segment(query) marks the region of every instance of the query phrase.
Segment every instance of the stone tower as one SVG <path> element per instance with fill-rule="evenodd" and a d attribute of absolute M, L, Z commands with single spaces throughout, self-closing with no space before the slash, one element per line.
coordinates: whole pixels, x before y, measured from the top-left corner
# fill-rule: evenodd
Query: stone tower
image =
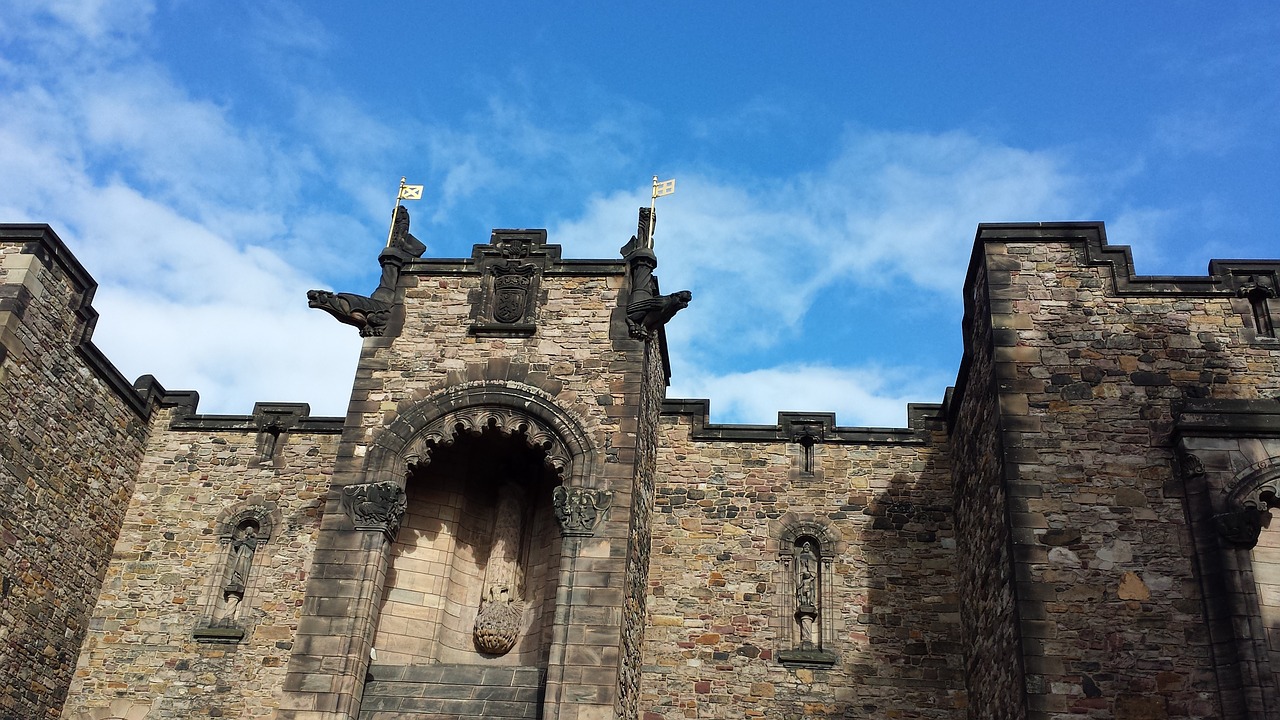
<path fill-rule="evenodd" d="M 652 272 L 657 261 L 641 240 L 628 246 L 624 262 L 566 261 L 542 231 L 498 230 L 465 261 L 422 260 L 406 224 L 381 257 L 385 271 L 378 325 L 356 317 L 366 298 L 312 295 L 312 302 L 367 334 L 320 526 L 301 618 L 285 678 L 280 718 L 379 719 L 421 712 L 463 717 L 606 718 L 635 715 L 648 573 L 657 419 L 668 379 L 662 324 L 689 300 L 687 295 L 661 296 Z"/>

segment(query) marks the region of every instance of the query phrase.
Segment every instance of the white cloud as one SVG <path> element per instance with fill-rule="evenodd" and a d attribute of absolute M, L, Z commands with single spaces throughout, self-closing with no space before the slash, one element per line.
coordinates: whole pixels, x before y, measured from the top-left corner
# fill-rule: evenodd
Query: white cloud
<path fill-rule="evenodd" d="M 713 412 L 727 421 L 774 422 L 777 409 L 838 410 L 848 422 L 900 425 L 905 419 L 905 401 L 938 402 L 950 377 L 925 364 L 892 375 L 871 368 L 871 357 L 854 355 L 846 368 L 803 364 L 803 351 L 777 366 L 761 366 L 759 357 L 796 341 L 803 320 L 822 300 L 885 285 L 902 285 L 904 302 L 925 302 L 956 307 L 978 222 L 1068 219 L 1083 211 L 1083 179 L 1072 174 L 1055 152 L 1017 149 L 960 132 L 935 134 L 849 132 L 827 166 L 805 175 L 747 183 L 690 171 L 677 171 L 678 193 L 660 201 L 656 246 L 664 292 L 691 288 L 695 301 L 666 327 L 672 354 L 678 365 L 671 394 L 714 398 Z M 647 191 L 592 197 L 580 217 L 564 221 L 551 232 L 571 256 L 613 256 L 634 230 L 635 208 L 647 203 Z M 717 374 L 706 369 L 728 365 L 758 369 Z M 898 308 L 883 309 L 891 318 Z"/>
<path fill-rule="evenodd" d="M 788 364 L 782 366 L 716 375 L 689 368 L 674 377 L 669 397 L 711 397 L 712 422 L 739 422 L 774 425 L 779 411 L 814 412 L 835 412 L 838 425 L 882 427 L 904 427 L 907 402 L 940 402 L 947 377 L 937 374 L 908 376 L 902 371 L 890 371 L 873 366 L 852 368 L 804 364 Z"/>
<path fill-rule="evenodd" d="M 13 111 L 0 114 L 0 218 L 7 222 L 48 222 L 65 239 L 100 284 L 94 304 L 100 315 L 94 341 L 128 378 L 153 373 L 167 388 L 199 390 L 204 412 L 248 412 L 255 400 L 306 401 L 319 414 L 344 414 L 360 344 L 354 330 L 306 306 L 305 290 L 325 285 L 274 251 L 275 240 L 304 232 L 333 243 L 333 227 L 352 235 L 350 216 L 310 215 L 295 225 L 287 211 L 295 207 L 302 174 L 313 169 L 305 156 L 298 162 L 254 129 L 237 126 L 226 109 L 190 94 L 153 63 L 125 52 L 101 53 L 98 47 L 140 30 L 152 10 L 148 3 L 58 3 L 41 8 L 24 4 L 4 40 L 15 45 L 37 45 L 53 34 L 66 54 L 56 63 L 43 62 L 41 53 L 5 64 L 0 104 Z"/>
<path fill-rule="evenodd" d="M 964 134 L 850 133 L 827 166 L 807 175 L 750 183 L 678 171 L 678 193 L 660 201 L 656 242 L 664 291 L 692 288 L 702 321 L 693 326 L 685 316 L 670 330 L 684 341 L 697 337 L 700 345 L 717 346 L 747 342 L 758 347 L 783 342 L 822 293 L 904 282 L 956 302 L 978 222 L 1069 218 L 1080 210 L 1079 179 L 1068 172 L 1053 152 L 1019 150 Z M 581 217 L 561 223 L 552 234 L 575 254 L 613 256 L 635 227 L 629 221 L 646 198 L 643 191 L 592 198 Z"/>
<path fill-rule="evenodd" d="M 592 116 L 565 128 L 537 114 L 537 102 L 503 99 L 451 123 L 408 116 L 376 118 L 342 95 L 299 85 L 281 113 L 298 132 L 288 136 L 237 121 L 234 109 L 200 97 L 146 57 L 119 55 L 101 64 L 82 52 L 61 67 L 11 65 L 0 102 L 23 111 L 0 116 L 0 209 L 5 219 L 52 222 L 100 280 L 98 342 L 128 376 L 152 372 L 168 387 L 200 390 L 208 411 L 247 411 L 254 399 L 310 401 L 317 412 L 342 413 L 357 345 L 353 330 L 305 307 L 304 290 L 346 270 L 377 271 L 371 260 L 350 249 L 386 216 L 386 199 L 370 189 L 414 166 L 438 178 L 433 223 L 459 213 L 522 226 L 540 198 L 554 197 L 559 207 L 583 188 L 607 187 L 622 170 L 632 177 L 647 136 L 637 130 L 649 109 L 604 97 Z M 753 179 L 703 166 L 672 168 L 680 191 L 660 202 L 657 241 L 663 290 L 692 289 L 695 303 L 667 328 L 678 375 L 673 393 L 713 397 L 716 415 L 769 423 L 778 409 L 836 410 L 846 423 L 901 424 L 906 400 L 937 401 L 947 380 L 923 365 L 885 374 L 854 351 L 841 367 L 805 361 L 803 352 L 782 355 L 817 304 L 871 287 L 900 286 L 933 302 L 956 304 L 976 225 L 983 221 L 1072 218 L 1082 211 L 1082 184 L 1055 152 L 1015 149 L 974 135 L 849 131 L 823 166 L 792 176 Z M 647 203 L 647 188 L 598 194 L 551 230 L 568 257 L 613 257 L 634 230 L 636 207 Z M 128 15 L 103 17 L 68 31 L 90 37 L 131 32 L 120 17 L 149 17 L 150 5 L 139 2 Z M 357 212 L 333 213 L 312 191 L 321 184 Z M 748 118 L 764 111 L 757 101 L 743 112 Z M 434 246 L 429 226 L 415 233 Z"/>

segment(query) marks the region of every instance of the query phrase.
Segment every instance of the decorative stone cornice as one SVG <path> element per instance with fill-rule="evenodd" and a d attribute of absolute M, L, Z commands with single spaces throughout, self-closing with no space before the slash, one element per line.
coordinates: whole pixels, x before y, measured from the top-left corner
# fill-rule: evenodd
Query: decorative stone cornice
<path fill-rule="evenodd" d="M 394 540 L 407 506 L 407 499 L 403 488 L 395 482 L 380 482 L 374 483 L 350 485 L 343 488 L 342 493 L 343 507 L 357 530 L 379 530 L 390 540 Z"/>
<path fill-rule="evenodd" d="M 562 537 L 585 537 L 593 535 L 604 516 L 612 497 L 613 492 L 579 487 L 567 487 L 562 485 L 556 487 L 553 492 L 553 504 L 555 513 L 560 524 Z"/>

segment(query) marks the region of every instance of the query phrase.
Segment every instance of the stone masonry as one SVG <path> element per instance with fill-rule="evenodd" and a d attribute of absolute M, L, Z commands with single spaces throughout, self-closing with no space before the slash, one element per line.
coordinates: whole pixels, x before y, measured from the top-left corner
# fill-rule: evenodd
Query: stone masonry
<path fill-rule="evenodd" d="M 662 325 L 698 308 L 688 292 L 659 293 L 646 214 L 619 259 L 567 260 L 541 230 L 498 230 L 467 259 L 423 258 L 403 212 L 373 296 L 313 291 L 311 302 L 365 336 L 346 417 L 313 418 L 304 404 L 259 402 L 247 416 L 200 415 L 194 391 L 168 391 L 149 375 L 129 386 L 91 344 L 93 281 L 47 226 L 0 226 L 0 485 L 9 501 L 0 512 L 0 717 L 96 720 L 231 717 L 324 720 L 491 717 L 569 720 L 670 720 L 689 718 L 1028 718 L 1141 720 L 1280 717 L 1280 535 L 1270 516 L 1280 501 L 1280 261 L 1213 261 L 1204 277 L 1136 277 L 1127 248 L 1108 245 L 1100 223 L 980 225 L 965 288 L 964 349 L 955 385 L 938 404 L 910 406 L 908 428 L 844 428 L 827 412 L 781 412 L 775 425 L 715 425 L 708 401 L 665 398 L 670 366 Z"/>
<path fill-rule="evenodd" d="M 0 484 L 5 502 L 0 506 L 0 678 L 0 717 L 31 719 L 58 717 L 100 587 L 112 557 L 112 547 L 133 491 L 145 439 L 145 406 L 89 341 L 96 316 L 90 305 L 96 285 L 57 237 L 45 226 L 0 226 Z"/>

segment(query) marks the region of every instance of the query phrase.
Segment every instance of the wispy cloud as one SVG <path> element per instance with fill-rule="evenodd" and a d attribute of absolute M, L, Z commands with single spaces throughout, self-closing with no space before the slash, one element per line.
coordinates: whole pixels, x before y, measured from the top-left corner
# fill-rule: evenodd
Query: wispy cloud
<path fill-rule="evenodd" d="M 712 409 L 713 421 L 775 424 L 779 411 L 834 412 L 839 425 L 883 427 L 901 427 L 906 425 L 906 407 L 908 402 L 941 402 L 940 388 L 953 378 L 938 372 L 920 374 L 912 369 L 889 370 L 872 364 L 854 368 L 811 364 L 790 364 L 748 371 L 717 374 L 685 365 L 675 375 L 671 389 L 672 397 L 713 397 Z"/>
<path fill-rule="evenodd" d="M 487 104 L 452 119 L 398 112 L 378 117 L 350 97 L 306 84 L 286 88 L 281 112 L 291 133 L 238 119 L 234 109 L 199 95 L 143 53 L 118 52 L 103 63 L 74 47 L 64 65 L 10 61 L 0 102 L 19 111 L 0 115 L 0 212 L 5 220 L 51 221 L 100 280 L 98 342 L 127 375 L 154 373 L 166 386 L 201 390 L 207 411 L 245 412 L 254 400 L 304 400 L 320 413 L 342 414 L 358 343 L 352 330 L 305 306 L 303 290 L 341 280 L 348 291 L 368 291 L 377 265 L 350 248 L 382 231 L 388 200 L 374 189 L 411 168 L 433 179 L 435 197 L 415 220 L 415 232 L 435 252 L 458 252 L 488 236 L 470 226 L 526 226 L 546 217 L 568 257 L 614 257 L 634 229 L 636 207 L 648 203 L 647 188 L 618 188 L 617 177 L 645 177 L 652 139 L 643 126 L 654 111 L 626 99 L 605 97 L 570 119 L 548 116 L 533 94 L 491 92 Z M 696 301 L 668 327 L 677 367 L 673 394 L 713 397 L 717 420 L 771 422 L 778 409 L 835 410 L 844 423 L 901 424 L 906 400 L 937 401 L 958 358 L 923 358 L 886 372 L 868 347 L 851 348 L 834 362 L 830 351 L 809 355 L 794 342 L 817 307 L 869 289 L 902 288 L 901 295 L 955 314 L 975 224 L 984 221 L 1077 218 L 1092 207 L 1088 179 L 1072 170 L 1061 150 L 1017 148 L 967 132 L 885 132 L 850 129 L 819 165 L 788 175 L 754 176 L 692 161 L 662 171 L 679 177 L 679 193 L 662 201 L 657 236 L 664 290 L 693 289 Z M 85 39 L 129 36 L 153 11 L 147 2 L 113 14 L 90 2 L 83 21 L 53 21 L 64 33 Z M 780 109 L 757 100 L 723 120 L 729 133 L 746 133 L 755 121 L 774 122 Z M 885 306 L 863 320 L 885 328 L 901 322 L 903 307 Z M 29 10 L 27 43 L 47 32 L 48 12 Z M 326 43 L 285 42 L 319 54 Z"/>
<path fill-rule="evenodd" d="M 724 409 L 712 404 L 719 419 L 771 423 L 774 411 L 761 404 L 784 398 L 824 400 L 809 411 L 836 404 L 859 417 L 903 417 L 902 398 L 938 402 L 947 381 L 937 367 L 957 363 L 958 358 L 925 358 L 909 373 L 894 375 L 875 370 L 875 342 L 850 350 L 843 368 L 813 367 L 797 356 L 776 367 L 760 366 L 761 359 L 793 344 L 807 315 L 823 300 L 889 285 L 902 287 L 902 304 L 881 309 L 888 324 L 908 307 L 923 301 L 938 307 L 937 316 L 959 316 L 959 293 L 978 222 L 1073 218 L 1089 208 L 1084 179 L 1070 171 L 1058 152 L 1018 149 L 963 133 L 883 133 L 850 131 L 827 165 L 807 174 L 749 183 L 692 172 L 679 172 L 679 192 L 661 202 L 656 239 L 664 290 L 692 289 L 695 303 L 667 327 L 671 347 L 689 376 L 676 376 L 674 392 L 730 399 Z M 611 257 L 632 231 L 636 208 L 647 200 L 644 190 L 592 198 L 581 217 L 560 223 L 552 235 L 576 252 Z M 738 390 L 761 380 L 756 401 Z M 866 412 L 865 408 L 896 407 L 892 413 Z M 936 380 L 934 387 L 921 387 L 920 376 Z M 709 367 L 736 368 L 719 374 L 700 369 Z"/>
<path fill-rule="evenodd" d="M 101 285 L 94 303 L 101 315 L 94 340 L 129 377 L 151 372 L 168 387 L 200 390 L 207 412 L 245 412 L 254 400 L 309 400 L 317 413 L 342 414 L 360 341 L 351 332 L 305 306 L 305 290 L 324 284 L 284 259 L 273 246 L 296 231 L 323 234 L 324 216 L 295 228 L 286 213 L 308 167 L 306 158 L 296 161 L 267 134 L 235 124 L 226 109 L 189 93 L 154 62 L 124 50 L 125 41 L 106 54 L 100 49 L 144 30 L 153 8 L 149 3 L 64 3 L 19 6 L 4 40 L 10 48 L 42 46 L 24 61 L 12 60 L 5 66 L 0 101 L 10 111 L 0 115 L 0 216 L 5 221 L 49 222 L 69 242 Z M 55 64 L 47 61 L 49 35 L 64 53 Z M 351 228 L 350 217 L 329 217 L 329 227 Z"/>

